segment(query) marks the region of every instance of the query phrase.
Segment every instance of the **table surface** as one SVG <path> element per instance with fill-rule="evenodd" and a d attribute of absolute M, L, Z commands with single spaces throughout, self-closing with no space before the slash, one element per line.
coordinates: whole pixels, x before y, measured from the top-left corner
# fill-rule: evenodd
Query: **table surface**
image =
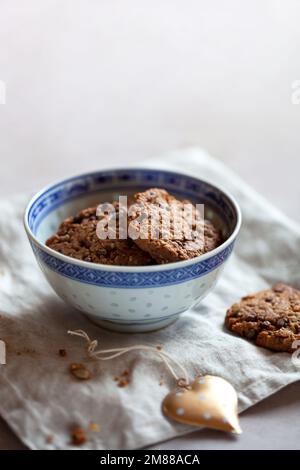
<path fill-rule="evenodd" d="M 300 75 L 300 30 L 299 26 L 300 4 L 298 0 L 254 0 L 243 2 L 236 0 L 191 0 L 187 3 L 177 0 L 153 1 L 149 4 L 138 0 L 89 2 L 82 0 L 26 0 L 3 0 L 1 4 L 0 29 L 0 101 L 5 84 L 6 104 L 0 104 L 1 198 L 19 191 L 36 190 L 54 179 L 104 166 L 136 162 L 175 148 L 197 144 L 224 161 L 277 206 L 294 219 L 300 221 L 299 173 L 300 167 L 300 143 L 299 132 L 300 106 L 297 97 Z M 158 445 L 160 449 L 188 448 L 201 449 L 273 448 L 300 449 L 299 406 L 300 383 L 295 383 L 243 413 L 242 422 L 244 434 L 236 439 L 211 431 L 202 431 Z M 0 420 L 0 448 L 19 449 L 22 445 L 4 422 Z"/>

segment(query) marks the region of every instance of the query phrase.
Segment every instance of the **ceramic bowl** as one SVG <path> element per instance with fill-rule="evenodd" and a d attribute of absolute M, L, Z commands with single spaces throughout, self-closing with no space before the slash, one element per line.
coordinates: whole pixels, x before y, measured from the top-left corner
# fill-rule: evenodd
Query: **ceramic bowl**
<path fill-rule="evenodd" d="M 172 323 L 182 313 L 205 297 L 213 288 L 232 250 L 240 228 L 241 216 L 239 208 L 233 197 L 212 184 L 193 177 L 168 171 L 130 168 L 101 171 L 81 175 L 60 181 L 43 189 L 30 200 L 25 212 L 25 226 L 33 251 L 40 266 L 49 283 L 60 297 L 67 303 L 83 312 L 94 322 L 105 328 L 122 332 L 143 332 L 158 329 Z M 206 216 L 219 226 L 222 231 L 224 242 L 214 250 L 193 259 L 162 265 L 135 267 L 101 265 L 70 258 L 53 250 L 45 245 L 45 240 L 56 231 L 60 222 L 65 218 L 84 208 L 117 198 L 119 194 L 130 194 L 151 187 L 162 187 L 180 198 L 186 198 L 205 205 Z"/>

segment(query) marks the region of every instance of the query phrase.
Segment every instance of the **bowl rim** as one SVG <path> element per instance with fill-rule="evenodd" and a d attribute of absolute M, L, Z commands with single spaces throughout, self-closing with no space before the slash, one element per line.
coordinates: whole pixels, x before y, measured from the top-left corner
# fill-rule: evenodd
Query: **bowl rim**
<path fill-rule="evenodd" d="M 152 168 L 144 166 L 128 166 L 126 167 L 112 167 L 101 170 L 94 170 L 73 175 L 69 177 L 56 180 L 45 186 L 39 191 L 32 196 L 26 206 L 23 217 L 23 222 L 28 238 L 32 240 L 41 250 L 46 252 L 51 256 L 55 257 L 66 263 L 77 265 L 83 268 L 105 271 L 130 273 L 164 271 L 172 269 L 178 269 L 187 267 L 196 263 L 204 261 L 217 255 L 225 250 L 236 238 L 241 228 L 242 218 L 241 210 L 234 196 L 220 185 L 217 185 L 208 180 L 197 177 L 186 172 L 178 172 L 164 168 Z M 175 176 L 188 176 L 212 187 L 225 195 L 232 205 L 235 211 L 236 217 L 236 224 L 232 233 L 223 243 L 214 249 L 208 252 L 193 258 L 186 260 L 163 264 L 140 266 L 132 266 L 112 265 L 89 262 L 70 257 L 56 251 L 49 247 L 44 243 L 40 242 L 32 232 L 28 224 L 28 214 L 31 207 L 38 198 L 44 193 L 56 186 L 70 181 L 77 178 L 85 177 L 94 175 L 102 171 L 108 172 L 121 171 L 136 171 L 164 171 Z"/>

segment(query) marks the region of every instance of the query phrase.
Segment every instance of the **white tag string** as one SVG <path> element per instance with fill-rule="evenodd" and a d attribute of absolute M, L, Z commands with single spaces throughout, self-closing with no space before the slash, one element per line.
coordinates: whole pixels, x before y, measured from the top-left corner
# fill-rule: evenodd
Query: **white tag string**
<path fill-rule="evenodd" d="M 158 355 L 170 372 L 178 383 L 181 379 L 177 374 L 171 364 L 175 365 L 183 374 L 184 383 L 181 385 L 188 385 L 189 381 L 187 372 L 185 368 L 177 361 L 165 352 L 160 350 L 153 346 L 145 345 L 136 345 L 128 347 L 121 348 L 117 348 L 102 350 L 96 350 L 98 344 L 98 340 L 91 340 L 86 332 L 82 330 L 78 330 L 72 331 L 69 330 L 67 333 L 73 336 L 77 336 L 82 338 L 86 340 L 87 344 L 87 350 L 89 357 L 102 361 L 111 360 L 115 358 L 130 352 L 137 350 L 150 351 Z"/>

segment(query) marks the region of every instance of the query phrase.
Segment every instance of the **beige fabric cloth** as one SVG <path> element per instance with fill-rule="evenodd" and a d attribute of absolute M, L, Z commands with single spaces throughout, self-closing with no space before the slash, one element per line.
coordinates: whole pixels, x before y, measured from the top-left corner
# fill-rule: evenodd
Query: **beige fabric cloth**
<path fill-rule="evenodd" d="M 107 332 L 91 324 L 84 316 L 64 304 L 52 291 L 44 279 L 34 259 L 22 226 L 22 216 L 27 197 L 23 195 L 0 202 L 2 221 L 0 228 L 0 337 L 7 342 L 7 365 L 0 367 L 0 413 L 24 443 L 33 449 L 59 449 L 70 448 L 69 428 L 75 423 L 86 427 L 91 421 L 101 425 L 101 433 L 89 433 L 88 441 L 82 448 L 101 449 L 134 449 L 189 432 L 193 428 L 168 421 L 161 413 L 161 403 L 164 397 L 174 386 L 174 381 L 158 358 L 143 352 L 134 352 L 108 363 L 86 362 L 95 373 L 95 379 L 85 382 L 73 381 L 68 372 L 70 362 L 85 361 L 84 342 L 78 338 L 69 337 L 66 333 L 69 329 L 83 329 L 104 348 L 144 343 L 163 344 L 166 351 L 183 364 L 188 370 L 191 378 L 200 372 L 219 375 L 231 381 L 238 391 L 240 411 L 244 410 L 288 384 L 300 378 L 300 368 L 293 364 L 289 354 L 269 352 L 229 333 L 222 327 L 226 308 L 243 295 L 263 288 L 279 280 L 300 287 L 300 227 L 287 218 L 245 184 L 221 163 L 198 149 L 188 149 L 173 153 L 162 159 L 152 160 L 150 166 L 183 170 L 228 188 L 238 198 L 243 214 L 243 227 L 234 252 L 215 290 L 197 306 L 184 314 L 175 324 L 158 332 L 140 335 L 127 335 Z M 117 387 L 112 378 L 125 370 L 130 371 L 130 386 L 123 388 Z M 59 348 L 67 349 L 67 358 L 58 357 Z M 52 443 L 46 443 L 49 433 L 55 437 Z"/>

